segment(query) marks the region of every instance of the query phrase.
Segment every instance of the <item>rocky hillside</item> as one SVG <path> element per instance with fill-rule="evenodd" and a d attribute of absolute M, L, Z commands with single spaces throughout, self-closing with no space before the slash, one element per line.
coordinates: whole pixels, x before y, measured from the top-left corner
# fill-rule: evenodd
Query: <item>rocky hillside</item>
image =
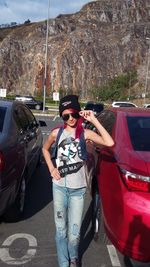
<path fill-rule="evenodd" d="M 138 75 L 139 85 L 144 86 L 146 71 L 148 50 L 150 42 L 150 17 L 150 4 L 149 0 L 100 0 L 98 1 L 93 1 L 85 5 L 78 13 L 67 15 L 60 15 L 54 19 L 50 19 L 48 25 L 47 69 L 46 89 L 48 95 L 54 90 L 62 89 L 67 93 L 73 92 L 79 94 L 81 98 L 87 98 L 89 90 L 95 86 L 100 86 L 104 84 L 109 80 L 129 70 L 137 69 Z M 0 88 L 7 88 L 9 93 L 14 93 L 38 95 L 42 93 L 45 73 L 45 61 L 46 37 L 47 21 L 33 23 L 8 29 L 0 29 Z"/>

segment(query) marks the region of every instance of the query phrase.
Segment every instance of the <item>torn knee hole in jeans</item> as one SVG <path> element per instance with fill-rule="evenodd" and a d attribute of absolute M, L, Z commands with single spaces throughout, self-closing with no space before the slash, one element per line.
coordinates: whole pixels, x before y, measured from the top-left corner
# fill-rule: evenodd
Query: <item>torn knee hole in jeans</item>
<path fill-rule="evenodd" d="M 57 217 L 58 219 L 62 219 L 63 217 L 63 211 L 57 211 Z"/>
<path fill-rule="evenodd" d="M 72 234 L 76 236 L 79 234 L 79 228 L 77 224 L 74 224 L 72 230 Z"/>

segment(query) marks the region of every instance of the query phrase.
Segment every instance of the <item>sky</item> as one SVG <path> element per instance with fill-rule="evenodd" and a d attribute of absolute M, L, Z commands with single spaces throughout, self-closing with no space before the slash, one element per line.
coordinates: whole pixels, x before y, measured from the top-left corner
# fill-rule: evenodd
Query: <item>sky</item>
<path fill-rule="evenodd" d="M 80 10 L 84 4 L 85 4 L 93 0 L 21 0 L 0 0 L 0 25 L 9 23 L 14 22 L 19 23 L 17 24 L 23 23 L 28 19 L 32 22 L 44 20 L 48 18 L 48 8 L 49 10 L 49 18 L 54 18 L 58 16 L 60 14 L 69 14 L 74 13 Z"/>

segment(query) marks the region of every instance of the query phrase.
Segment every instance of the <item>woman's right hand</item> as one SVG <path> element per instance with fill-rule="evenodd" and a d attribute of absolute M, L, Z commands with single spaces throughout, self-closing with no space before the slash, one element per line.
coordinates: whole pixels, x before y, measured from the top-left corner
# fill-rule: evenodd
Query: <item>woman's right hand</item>
<path fill-rule="evenodd" d="M 53 179 L 58 180 L 62 179 L 61 178 L 59 171 L 57 168 L 54 168 L 51 172 L 51 177 L 52 175 Z"/>

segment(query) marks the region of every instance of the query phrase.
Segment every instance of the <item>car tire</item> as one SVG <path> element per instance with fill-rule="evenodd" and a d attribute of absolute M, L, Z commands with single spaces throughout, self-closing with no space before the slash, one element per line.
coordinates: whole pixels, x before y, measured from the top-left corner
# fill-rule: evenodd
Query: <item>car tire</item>
<path fill-rule="evenodd" d="M 22 178 L 18 193 L 14 203 L 11 205 L 3 216 L 4 221 L 7 222 L 16 222 L 20 219 L 21 219 L 22 214 L 23 214 L 25 202 L 26 185 L 26 183 L 25 176 L 22 177 L 24 178 Z"/>
<path fill-rule="evenodd" d="M 94 241 L 98 243 L 108 244 L 109 242 L 109 240 L 105 232 L 104 224 L 103 213 L 102 205 L 99 194 L 98 187 L 97 188 L 93 190 L 92 205 L 93 203 L 92 212 L 92 219 L 93 237 Z"/>
<path fill-rule="evenodd" d="M 41 107 L 38 103 L 36 106 L 35 104 L 35 109 L 38 110 L 42 109 L 41 108 Z"/>

